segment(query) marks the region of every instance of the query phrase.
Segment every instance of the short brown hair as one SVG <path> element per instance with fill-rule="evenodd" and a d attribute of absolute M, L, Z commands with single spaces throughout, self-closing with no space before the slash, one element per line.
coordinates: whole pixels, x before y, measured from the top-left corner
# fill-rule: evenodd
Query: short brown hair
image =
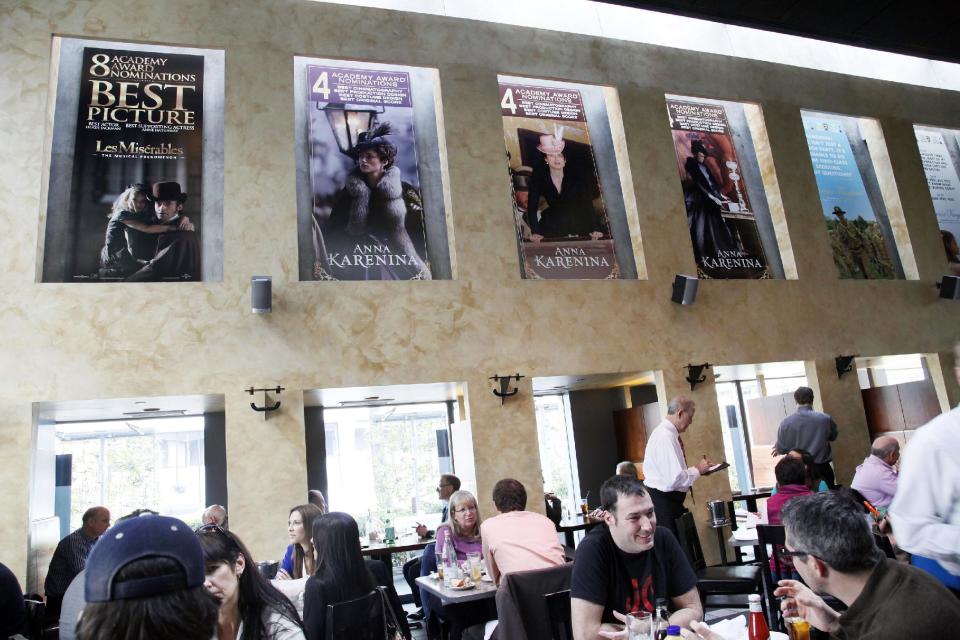
<path fill-rule="evenodd" d="M 802 386 L 797 388 L 794 394 L 794 398 L 797 405 L 809 405 L 813 403 L 814 397 L 814 393 L 812 389 L 806 386 Z"/>
<path fill-rule="evenodd" d="M 502 479 L 495 484 L 493 491 L 493 501 L 496 507 L 501 513 L 505 513 L 513 511 L 522 511 L 526 508 L 527 496 L 524 486 L 518 480 L 508 478 Z"/>

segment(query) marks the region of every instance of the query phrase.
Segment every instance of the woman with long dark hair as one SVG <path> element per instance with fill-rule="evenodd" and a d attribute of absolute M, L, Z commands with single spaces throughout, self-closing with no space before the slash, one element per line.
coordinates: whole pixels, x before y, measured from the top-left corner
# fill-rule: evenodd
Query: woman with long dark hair
<path fill-rule="evenodd" d="M 375 583 L 361 553 L 358 525 L 351 515 L 333 511 L 313 522 L 313 545 L 316 550 L 317 562 L 315 574 L 307 580 L 304 597 L 304 626 L 308 640 L 324 640 L 327 606 L 361 597 L 373 591 Z"/>
<path fill-rule="evenodd" d="M 307 578 L 314 573 L 315 563 L 315 553 L 312 540 L 313 522 L 324 514 L 315 504 L 303 504 L 295 507 L 290 510 L 288 521 L 288 533 L 291 544 L 287 548 L 276 576 L 278 580 Z"/>
<path fill-rule="evenodd" d="M 220 603 L 216 640 L 302 640 L 304 636 L 303 627 L 294 605 L 262 576 L 249 552 L 237 536 L 212 523 L 197 530 L 206 565 L 206 588 Z"/>

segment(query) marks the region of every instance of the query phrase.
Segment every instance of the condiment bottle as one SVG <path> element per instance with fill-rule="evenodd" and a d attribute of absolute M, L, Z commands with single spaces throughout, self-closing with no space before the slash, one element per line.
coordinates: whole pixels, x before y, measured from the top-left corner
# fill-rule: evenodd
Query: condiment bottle
<path fill-rule="evenodd" d="M 678 625 L 672 625 L 667 628 L 667 632 L 666 637 L 669 638 L 675 637 L 677 638 L 681 637 L 681 630 L 680 632 L 681 627 Z"/>
<path fill-rule="evenodd" d="M 749 615 L 748 636 L 749 640 L 769 640 L 770 636 L 768 625 L 762 611 L 761 604 L 760 595 L 751 593 L 748 597 L 750 614 Z"/>

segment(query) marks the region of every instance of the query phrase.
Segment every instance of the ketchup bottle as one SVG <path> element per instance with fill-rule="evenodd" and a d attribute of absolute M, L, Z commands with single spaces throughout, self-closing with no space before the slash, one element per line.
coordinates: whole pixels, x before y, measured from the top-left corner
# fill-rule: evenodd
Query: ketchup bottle
<path fill-rule="evenodd" d="M 770 636 L 768 625 L 762 611 L 761 604 L 760 595 L 756 594 L 750 594 L 748 598 L 750 615 L 749 615 L 748 636 L 749 640 L 769 640 Z"/>

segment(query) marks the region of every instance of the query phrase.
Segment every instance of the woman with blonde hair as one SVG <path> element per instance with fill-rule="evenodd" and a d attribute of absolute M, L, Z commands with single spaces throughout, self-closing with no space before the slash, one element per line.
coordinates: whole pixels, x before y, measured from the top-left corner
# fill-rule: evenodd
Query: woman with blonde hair
<path fill-rule="evenodd" d="M 450 496 L 448 506 L 448 519 L 437 528 L 436 537 L 436 557 L 438 565 L 443 562 L 444 545 L 449 541 L 452 545 L 457 557 L 457 562 L 461 564 L 467 559 L 467 553 L 483 554 L 480 533 L 481 520 L 475 495 L 465 490 L 457 490 Z M 451 638 L 458 638 L 467 627 L 495 618 L 497 613 L 489 606 L 492 602 L 465 603 L 451 607 L 442 606 L 438 598 L 430 595 L 424 606 L 425 614 L 430 612 L 448 621 L 451 626 Z M 428 636 L 432 630 L 432 623 L 428 621 Z"/>

